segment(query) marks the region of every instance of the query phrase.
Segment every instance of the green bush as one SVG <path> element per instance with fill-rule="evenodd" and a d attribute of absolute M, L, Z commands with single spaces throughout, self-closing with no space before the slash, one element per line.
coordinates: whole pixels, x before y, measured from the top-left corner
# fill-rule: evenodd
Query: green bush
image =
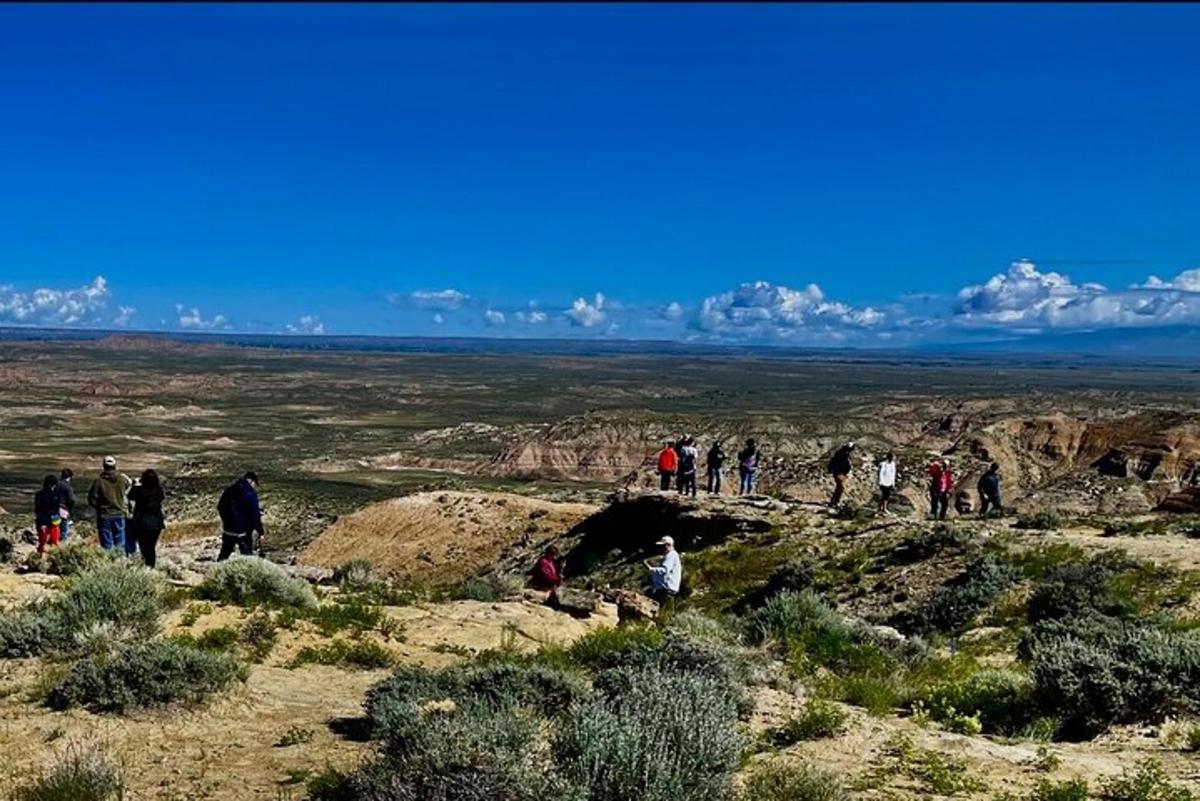
<path fill-rule="evenodd" d="M 1014 525 L 1014 528 L 1030 530 L 1055 530 L 1061 528 L 1063 524 L 1062 517 L 1055 511 L 1042 511 L 1032 514 L 1020 515 Z"/>
<path fill-rule="evenodd" d="M 806 703 L 800 714 L 790 719 L 781 727 L 770 734 L 772 741 L 779 746 L 788 746 L 801 741 L 815 740 L 835 736 L 843 731 L 847 714 L 831 702 L 818 698 L 811 698 Z"/>
<path fill-rule="evenodd" d="M 216 565 L 197 589 L 198 596 L 210 600 L 245 605 L 262 605 L 286 607 L 313 608 L 317 606 L 317 599 L 311 587 L 304 580 L 292 577 L 280 566 L 268 560 L 256 557 L 235 557 Z"/>
<path fill-rule="evenodd" d="M 962 573 L 937 589 L 927 601 L 916 609 L 912 616 L 911 629 L 921 632 L 959 633 L 981 612 L 985 609 L 1006 589 L 1019 579 L 1019 572 L 1014 568 L 997 560 L 988 554 L 974 562 Z"/>
<path fill-rule="evenodd" d="M 568 650 L 569 659 L 580 666 L 593 670 L 601 670 L 638 660 L 647 659 L 662 646 L 663 638 L 662 630 L 651 624 L 624 624 L 614 628 L 605 628 L 590 632 L 574 642 Z"/>
<path fill-rule="evenodd" d="M 261 610 L 251 615 L 246 621 L 241 630 L 239 637 L 241 644 L 248 649 L 251 659 L 256 662 L 263 662 L 275 646 L 278 634 L 276 625 L 268 612 Z"/>
<path fill-rule="evenodd" d="M 1029 723 L 1033 712 L 1033 683 L 1029 677 L 1016 671 L 1000 669 L 983 669 L 963 679 L 939 685 L 926 694 L 924 699 L 933 718 L 944 723 L 957 715 L 975 717 L 985 732 L 1017 737 Z"/>
<path fill-rule="evenodd" d="M 897 543 L 887 557 L 887 561 L 893 565 L 902 565 L 911 564 L 927 560 L 936 556 L 947 550 L 960 550 L 972 541 L 971 531 L 943 523 L 939 523 L 931 528 L 904 538 Z"/>
<path fill-rule="evenodd" d="M 837 776 L 808 765 L 789 765 L 772 763 L 757 768 L 748 776 L 740 797 L 746 801 L 847 801 L 850 797 Z"/>
<path fill-rule="evenodd" d="M 1112 554 L 1101 554 L 1084 562 L 1071 562 L 1051 569 L 1043 581 L 1036 586 L 1027 603 L 1027 615 L 1031 622 L 1072 618 L 1094 613 L 1114 617 L 1128 616 L 1135 611 L 1132 601 L 1117 592 L 1113 580 L 1121 571 L 1133 567 L 1125 558 Z"/>
<path fill-rule="evenodd" d="M 326 645 L 306 646 L 297 653 L 290 666 L 294 668 L 308 664 L 314 664 L 369 669 L 378 669 L 393 666 L 397 660 L 396 654 L 371 640 L 354 640 L 336 639 Z"/>
<path fill-rule="evenodd" d="M 154 640 L 140 644 L 117 647 L 110 652 L 85 657 L 72 667 L 48 696 L 47 703 L 57 710 L 81 706 L 93 711 L 119 712 L 188 700 L 197 700 L 226 688 L 238 675 L 238 665 L 232 658 L 169 641 Z"/>
<path fill-rule="evenodd" d="M 1043 778 L 1039 780 L 1030 796 L 1029 801 L 1086 801 L 1090 798 L 1088 781 L 1077 778 L 1058 782 L 1054 782 Z"/>
<path fill-rule="evenodd" d="M 753 644 L 760 644 L 770 641 L 785 643 L 796 638 L 805 639 L 815 635 L 850 636 L 849 627 L 838 613 L 827 605 L 819 596 L 810 591 L 796 592 L 783 592 L 769 599 L 766 604 L 753 612 L 748 619 L 748 637 Z"/>
<path fill-rule="evenodd" d="M 1187 789 L 1170 783 L 1160 762 L 1151 759 L 1141 763 L 1132 769 L 1127 769 L 1119 776 L 1102 781 L 1098 798 L 1104 801 L 1194 801 L 1195 795 Z"/>
<path fill-rule="evenodd" d="M 489 574 L 484 576 L 470 578 L 466 580 L 451 593 L 452 599 L 461 600 L 471 600 L 487 602 L 495 602 L 520 594 L 524 581 L 514 576 L 495 574 Z"/>
<path fill-rule="evenodd" d="M 62 754 L 34 782 L 17 790 L 14 796 L 14 801 L 120 801 L 124 796 L 124 783 L 120 767 L 111 759 L 91 746 L 78 743 L 68 745 Z"/>
<path fill-rule="evenodd" d="M 794 557 L 776 567 L 769 576 L 761 595 L 764 600 L 784 592 L 799 592 L 810 589 L 815 584 L 819 568 L 819 562 L 813 557 L 807 554 Z"/>
<path fill-rule="evenodd" d="M 1026 646 L 1036 700 L 1043 711 L 1063 718 L 1063 734 L 1069 737 L 1089 737 L 1114 724 L 1158 721 L 1170 714 L 1200 710 L 1200 640 L 1192 633 L 1174 633 L 1128 622 L 1097 623 L 1084 621 L 1083 626 L 1073 628 L 1063 623 L 1051 624 L 1052 631 L 1036 634 Z"/>
<path fill-rule="evenodd" d="M 89 542 L 81 541 L 72 541 L 60 547 L 49 549 L 43 556 L 43 568 L 46 573 L 64 576 L 75 576 L 112 563 L 115 558 L 113 554 Z"/>
<path fill-rule="evenodd" d="M 37 604 L 21 609 L 7 612 L 0 616 L 0 658 L 21 658 L 39 655 L 58 634 L 51 609 L 47 605 Z"/>
<path fill-rule="evenodd" d="M 587 797 L 596 801 L 725 801 L 729 796 L 732 776 L 740 761 L 744 743 L 737 729 L 737 711 L 734 699 L 701 675 L 635 667 L 613 669 L 620 677 L 608 676 L 595 696 L 562 723 L 552 741 L 552 753 L 565 776 L 574 784 L 587 789 Z"/>

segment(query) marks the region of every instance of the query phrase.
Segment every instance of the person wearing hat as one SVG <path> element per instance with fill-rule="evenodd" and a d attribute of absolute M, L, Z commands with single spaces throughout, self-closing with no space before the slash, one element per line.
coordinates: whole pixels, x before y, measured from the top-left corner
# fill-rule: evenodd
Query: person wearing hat
<path fill-rule="evenodd" d="M 680 557 L 674 546 L 674 539 L 669 536 L 665 536 L 656 542 L 662 549 L 662 559 L 660 564 L 656 565 L 649 559 L 645 560 L 644 564 L 650 573 L 650 597 L 662 604 L 675 597 L 679 591 L 682 579 L 682 566 Z"/>
<path fill-rule="evenodd" d="M 101 548 L 108 550 L 117 550 L 123 553 L 125 549 L 125 521 L 129 511 L 127 497 L 132 485 L 131 479 L 118 471 L 115 456 L 106 456 L 103 461 L 101 473 L 94 481 L 88 493 L 88 504 L 97 512 L 97 526 Z"/>
<path fill-rule="evenodd" d="M 227 560 L 235 548 L 243 555 L 253 555 L 256 533 L 259 538 L 264 537 L 264 532 L 257 490 L 259 482 L 256 472 L 248 471 L 242 477 L 227 487 L 218 500 L 218 511 L 222 526 L 222 543 L 217 561 Z"/>
<path fill-rule="evenodd" d="M 836 509 L 844 496 L 852 469 L 851 454 L 856 446 L 852 440 L 844 445 L 836 451 L 830 460 L 828 467 L 830 473 L 834 479 L 834 488 L 830 503 L 831 508 Z"/>

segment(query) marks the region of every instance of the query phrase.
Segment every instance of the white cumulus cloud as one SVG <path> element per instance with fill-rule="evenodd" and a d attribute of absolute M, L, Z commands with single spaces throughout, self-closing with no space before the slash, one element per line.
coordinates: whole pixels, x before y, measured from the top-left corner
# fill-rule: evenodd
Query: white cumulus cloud
<path fill-rule="evenodd" d="M 664 306 L 660 311 L 660 316 L 664 319 L 673 321 L 681 319 L 684 314 L 684 310 L 681 304 L 673 301 Z"/>
<path fill-rule="evenodd" d="M 1112 290 L 1098 283 L 1075 283 L 1067 276 L 1054 272 L 1041 272 L 1031 261 L 1023 260 L 1012 264 L 1007 272 L 996 275 L 983 284 L 965 287 L 959 292 L 954 314 L 955 324 L 978 327 L 1000 327 L 1032 331 L 1048 329 L 1088 329 L 1200 323 L 1200 270 L 1188 270 L 1167 281 L 1151 275 L 1145 283 L 1118 290 Z"/>
<path fill-rule="evenodd" d="M 111 296 L 106 279 L 102 276 L 97 276 L 92 283 L 75 289 L 38 288 L 28 292 L 21 292 L 10 286 L 0 286 L 0 322 L 28 325 L 67 325 L 98 324 Z"/>
<path fill-rule="evenodd" d="M 442 325 L 445 321 L 445 317 L 440 313 L 435 313 L 432 317 L 432 322 L 438 325 Z"/>
<path fill-rule="evenodd" d="M 462 308 L 470 299 L 469 295 L 453 288 L 449 288 L 441 290 L 421 290 L 413 291 L 409 296 L 410 301 L 419 308 L 446 311 L 453 311 Z"/>
<path fill-rule="evenodd" d="M 177 323 L 180 328 L 191 330 L 218 330 L 227 329 L 231 326 L 224 315 L 218 314 L 211 318 L 205 318 L 197 307 L 188 308 L 181 304 L 176 304 Z"/>
<path fill-rule="evenodd" d="M 566 309 L 564 313 L 574 326 L 578 326 L 588 328 L 596 326 L 604 322 L 608 316 L 606 309 L 608 302 L 604 294 L 597 292 L 591 303 L 581 297 L 576 299 L 570 308 Z"/>
<path fill-rule="evenodd" d="M 519 322 L 524 324 L 535 325 L 541 324 L 547 321 L 548 315 L 539 309 L 537 301 L 530 301 L 528 311 L 517 311 L 513 313 L 514 318 Z"/>
<path fill-rule="evenodd" d="M 131 306 L 123 306 L 118 306 L 118 314 L 112 319 L 112 325 L 123 328 L 131 325 L 133 318 L 136 314 L 136 308 Z"/>
<path fill-rule="evenodd" d="M 497 326 L 504 325 L 506 321 L 506 317 L 503 312 L 489 308 L 484 311 L 483 314 L 486 323 L 491 326 Z"/>
<path fill-rule="evenodd" d="M 774 340 L 806 340 L 821 339 L 842 340 L 853 334 L 860 335 L 884 324 L 886 314 L 870 307 L 859 308 L 827 299 L 818 285 L 809 283 L 802 291 L 764 281 L 743 284 L 730 291 L 706 298 L 701 303 L 694 326 L 707 334 L 728 338 Z"/>
<path fill-rule="evenodd" d="M 296 323 L 289 324 L 285 327 L 288 333 L 321 336 L 325 334 L 325 327 L 321 320 L 315 315 L 302 315 Z"/>

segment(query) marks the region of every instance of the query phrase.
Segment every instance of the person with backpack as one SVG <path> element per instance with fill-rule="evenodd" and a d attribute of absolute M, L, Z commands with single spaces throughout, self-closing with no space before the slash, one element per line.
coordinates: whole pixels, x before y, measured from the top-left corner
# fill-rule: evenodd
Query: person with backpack
<path fill-rule="evenodd" d="M 878 475 L 878 483 L 880 498 L 878 510 L 881 515 L 889 515 L 888 504 L 896 485 L 897 475 L 897 467 L 893 451 L 888 451 L 883 461 L 879 464 Z"/>
<path fill-rule="evenodd" d="M 57 485 L 59 496 L 60 516 L 61 520 L 60 529 L 60 542 L 65 543 L 69 538 L 72 529 L 71 520 L 76 504 L 76 499 L 72 483 L 73 471 L 67 467 L 61 470 Z"/>
<path fill-rule="evenodd" d="M 94 481 L 88 493 L 88 504 L 97 512 L 97 526 L 100 544 L 105 550 L 117 550 L 122 552 L 126 551 L 126 539 L 125 522 L 128 515 L 128 494 L 132 486 L 132 481 L 128 476 L 118 472 L 116 459 L 112 456 L 108 456 L 103 459 L 102 471 Z"/>
<path fill-rule="evenodd" d="M 999 463 L 992 462 L 989 468 L 979 479 L 977 487 L 980 498 L 980 508 L 979 517 L 986 517 L 992 509 L 998 514 L 1003 514 L 1001 502 L 1000 487 Z"/>
<path fill-rule="evenodd" d="M 656 468 L 660 478 L 660 490 L 665 491 L 670 490 L 678 465 L 678 456 L 674 442 L 667 442 L 662 451 L 658 454 Z"/>
<path fill-rule="evenodd" d="M 680 453 L 678 468 L 678 493 L 695 497 L 697 493 L 696 478 L 698 451 L 694 444 L 694 440 L 689 437 L 684 440 Z"/>
<path fill-rule="evenodd" d="M 132 508 L 130 533 L 136 542 L 146 566 L 153 569 L 156 565 L 156 546 L 165 527 L 165 518 L 162 507 L 165 495 L 161 481 L 157 473 L 151 469 L 147 469 L 131 490 L 129 497 Z"/>
<path fill-rule="evenodd" d="M 828 470 L 834 479 L 834 488 L 830 503 L 830 508 L 837 509 L 846 491 L 852 469 L 852 462 L 851 455 L 855 447 L 855 442 L 848 442 L 836 451 L 828 463 Z"/>
<path fill-rule="evenodd" d="M 727 457 L 723 450 L 721 441 L 717 440 L 712 445 L 706 455 L 707 489 L 708 494 L 721 494 L 723 467 Z"/>
<path fill-rule="evenodd" d="M 248 471 L 224 490 L 218 501 L 218 510 L 222 526 L 222 542 L 217 561 L 227 560 L 236 548 L 243 555 L 252 555 L 255 549 L 255 534 L 260 538 L 265 536 L 257 490 L 260 482 L 255 472 Z"/>
<path fill-rule="evenodd" d="M 60 512 L 57 479 L 52 475 L 46 475 L 44 479 L 42 489 L 36 492 L 34 496 L 34 507 L 35 525 L 38 540 L 37 553 L 41 554 L 45 552 L 47 545 L 58 546 L 60 542 Z"/>
<path fill-rule="evenodd" d="M 746 440 L 745 447 L 738 453 L 739 485 L 739 495 L 749 495 L 754 491 L 760 455 L 755 440 L 751 438 Z"/>

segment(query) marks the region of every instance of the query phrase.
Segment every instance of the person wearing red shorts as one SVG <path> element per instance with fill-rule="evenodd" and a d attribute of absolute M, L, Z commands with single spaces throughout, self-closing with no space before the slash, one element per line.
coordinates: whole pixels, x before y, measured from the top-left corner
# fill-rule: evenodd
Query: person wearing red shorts
<path fill-rule="evenodd" d="M 44 553 L 47 545 L 58 546 L 60 537 L 60 495 L 58 489 L 58 480 L 52 475 L 47 475 L 44 479 L 42 489 L 35 494 L 34 501 L 35 520 L 38 536 L 38 553 Z"/>

